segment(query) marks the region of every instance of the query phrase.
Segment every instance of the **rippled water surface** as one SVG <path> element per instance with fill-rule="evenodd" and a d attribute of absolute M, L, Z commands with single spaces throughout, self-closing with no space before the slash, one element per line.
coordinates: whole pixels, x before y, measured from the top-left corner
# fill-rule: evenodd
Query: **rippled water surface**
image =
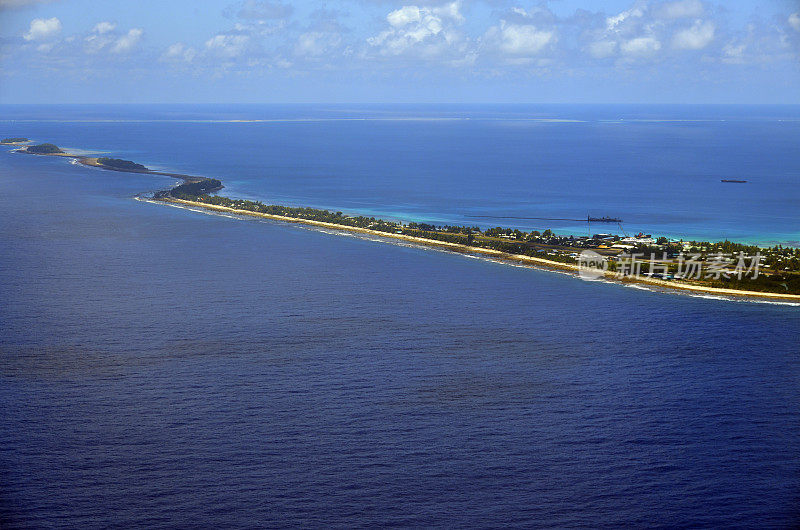
<path fill-rule="evenodd" d="M 4 147 L 0 152 L 0 515 L 3 528 L 142 526 L 150 527 L 355 526 L 696 526 L 790 527 L 800 522 L 800 314 L 797 307 L 668 295 L 578 280 L 565 275 L 511 267 L 443 252 L 369 241 L 270 222 L 227 218 L 134 201 L 134 194 L 170 184 L 169 179 L 92 170 L 62 160 L 11 154 Z M 63 143 L 87 125 L 27 123 L 25 133 Z M 160 139 L 156 135 L 140 142 L 138 125 L 114 124 L 129 135 L 132 150 Z"/>

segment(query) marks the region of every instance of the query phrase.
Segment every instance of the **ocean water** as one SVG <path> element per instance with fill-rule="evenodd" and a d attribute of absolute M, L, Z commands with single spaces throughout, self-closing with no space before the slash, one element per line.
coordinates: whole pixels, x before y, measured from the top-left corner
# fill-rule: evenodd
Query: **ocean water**
<path fill-rule="evenodd" d="M 339 235 L 273 222 L 219 216 L 133 200 L 134 195 L 171 184 L 171 179 L 94 170 L 57 159 L 18 155 L 0 147 L 0 524 L 4 528 L 143 526 L 149 527 L 576 526 L 795 527 L 800 520 L 800 307 L 655 293 L 425 249 Z M 716 177 L 747 172 L 752 197 L 733 210 L 751 221 L 728 225 L 715 211 L 742 188 L 721 188 L 704 198 L 687 195 L 686 213 L 708 221 L 702 230 L 740 230 L 743 237 L 782 239 L 797 233 L 796 154 L 788 146 L 797 130 L 791 109 L 625 109 L 625 123 L 604 124 L 613 109 L 564 109 L 536 119 L 584 119 L 580 122 L 525 121 L 497 124 L 497 114 L 536 111 L 482 108 L 462 120 L 463 109 L 383 109 L 389 120 L 354 120 L 382 109 L 335 109 L 333 119 L 322 119 L 320 110 L 304 108 L 144 108 L 64 107 L 50 110 L 5 107 L 4 135 L 24 135 L 70 147 L 100 150 L 162 168 L 221 177 L 232 194 L 360 211 L 448 219 L 512 202 L 509 212 L 539 204 L 550 212 L 578 211 L 577 193 L 605 193 L 602 185 L 540 182 L 541 194 L 515 192 L 512 185 L 533 162 L 557 174 L 579 163 L 532 155 L 522 144 L 540 153 L 588 150 L 586 137 L 604 129 L 610 148 L 636 156 L 598 159 L 585 174 L 624 175 L 637 164 L 689 186 L 688 154 Z M 653 195 L 610 187 L 607 206 L 591 213 L 631 217 L 661 203 L 675 226 L 698 226 L 677 215 L 677 184 L 656 190 L 660 179 L 640 173 Z M 725 166 L 717 168 L 714 148 L 696 140 L 714 136 L 719 143 L 738 142 Z M 724 121 L 633 122 L 666 113 L 683 120 L 728 116 Z M 505 168 L 479 186 L 478 165 Z M 539 139 L 512 143 L 514 127 Z M 673 153 L 650 160 L 659 141 Z M 242 123 L 225 119 L 287 120 Z M 756 173 L 771 185 L 756 186 Z M 781 197 L 769 191 L 786 184 Z"/>
<path fill-rule="evenodd" d="M 9 134 L 132 159 L 151 167 L 221 178 L 227 187 L 226 194 L 273 203 L 319 207 L 408 221 L 514 227 L 583 235 L 589 230 L 585 222 L 480 219 L 474 216 L 494 216 L 584 219 L 588 216 L 622 218 L 624 225 L 594 224 L 591 232 L 634 233 L 642 232 L 692 240 L 731 240 L 764 244 L 800 245 L 800 157 L 795 143 L 800 134 L 800 106 L 525 106 L 469 107 L 412 106 L 402 107 L 288 106 L 189 106 L 51 107 L 1 106 L 0 127 Z M 720 183 L 721 178 L 748 180 L 747 184 Z"/>

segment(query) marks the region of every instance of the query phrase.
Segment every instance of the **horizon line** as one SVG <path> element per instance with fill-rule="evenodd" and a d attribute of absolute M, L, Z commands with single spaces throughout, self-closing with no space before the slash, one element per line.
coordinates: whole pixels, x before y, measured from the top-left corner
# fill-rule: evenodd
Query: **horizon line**
<path fill-rule="evenodd" d="M 0 101 L 0 106 L 47 106 L 70 105 L 79 106 L 84 105 L 116 105 L 125 106 L 148 105 L 274 105 L 333 105 L 337 106 L 346 105 L 379 105 L 390 106 L 421 105 L 442 106 L 485 105 L 512 106 L 516 105 L 535 106 L 539 105 L 608 106 L 642 106 L 757 106 L 800 106 L 800 102 L 773 102 L 769 103 L 759 102 L 518 102 L 496 101 L 447 102 L 427 101 L 415 101 L 411 102 L 391 101 L 378 102 L 366 101 L 312 101 L 294 102 L 290 101 L 276 102 L 219 102 L 106 102 L 6 102 Z"/>

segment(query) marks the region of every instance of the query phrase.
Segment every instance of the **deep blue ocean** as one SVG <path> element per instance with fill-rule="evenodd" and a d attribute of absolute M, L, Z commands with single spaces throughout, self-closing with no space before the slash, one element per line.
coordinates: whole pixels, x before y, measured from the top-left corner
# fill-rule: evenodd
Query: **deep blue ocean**
<path fill-rule="evenodd" d="M 174 179 L 89 169 L 61 159 L 16 154 L 0 149 L 0 528 L 208 527 L 499 527 L 792 527 L 800 524 L 800 307 L 658 293 L 424 249 L 266 221 L 219 216 L 134 200 L 142 192 L 168 187 Z M 229 195 L 402 219 L 475 224 L 469 215 L 560 217 L 610 215 L 623 217 L 625 229 L 686 237 L 797 244 L 800 239 L 800 107 L 207 107 L 1 107 L 0 136 L 21 136 L 134 160 L 150 167 L 221 178 Z M 580 233 L 585 224 L 518 225 Z M 745 185 L 721 185 L 720 178 L 747 178 Z"/>

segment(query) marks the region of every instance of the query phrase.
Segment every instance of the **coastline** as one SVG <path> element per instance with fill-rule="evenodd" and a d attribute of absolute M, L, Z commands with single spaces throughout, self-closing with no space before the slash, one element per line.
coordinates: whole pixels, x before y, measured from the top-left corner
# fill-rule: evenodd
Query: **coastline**
<path fill-rule="evenodd" d="M 577 274 L 580 269 L 577 265 L 517 254 L 509 254 L 497 250 L 399 234 L 318 221 L 237 209 L 195 201 L 172 198 L 159 198 L 152 201 L 177 204 L 221 212 L 263 218 L 282 222 L 295 223 L 342 231 L 359 233 L 382 238 L 399 240 L 423 246 L 442 248 L 454 252 L 466 254 L 479 254 L 489 256 L 504 262 L 519 264 L 545 269 Z M 642 277 L 618 279 L 614 272 L 605 271 L 605 279 L 613 283 L 624 284 L 642 284 L 673 291 L 689 291 L 693 293 L 743 298 L 751 298 L 800 303 L 800 295 L 729 289 L 680 283 Z"/>
<path fill-rule="evenodd" d="M 207 179 L 204 177 L 194 176 L 185 174 L 159 171 L 148 169 L 126 169 L 106 165 L 99 162 L 100 157 L 94 157 L 87 155 L 80 155 L 68 152 L 54 153 L 32 153 L 21 147 L 12 150 L 12 152 L 37 156 L 52 156 L 72 159 L 85 166 L 106 170 L 129 173 L 147 174 L 175 178 L 182 180 L 186 183 L 202 182 Z M 25 144 L 2 144 L 4 145 L 19 146 Z"/>
<path fill-rule="evenodd" d="M 201 208 L 207 210 L 261 218 L 290 223 L 296 223 L 339 231 L 358 233 L 386 239 L 395 239 L 422 246 L 433 247 L 463 254 L 483 255 L 507 263 L 560 272 L 566 272 L 577 276 L 581 268 L 576 264 L 562 262 L 531 256 L 509 253 L 493 249 L 382 231 L 359 227 L 233 208 L 177 198 L 169 195 L 170 190 L 156 192 L 151 201 Z M 800 294 L 789 294 L 731 289 L 686 283 L 675 280 L 669 281 L 638 276 L 619 278 L 613 271 L 605 271 L 602 279 L 619 285 L 638 284 L 657 288 L 664 291 L 720 296 L 744 299 L 751 299 L 800 303 Z M 133 169 L 109 166 L 99 162 L 99 157 L 62 152 L 56 153 L 32 153 L 21 147 L 10 152 L 44 156 L 53 156 L 73 159 L 82 165 L 99 169 L 121 172 L 164 176 L 182 180 L 184 184 L 201 183 L 212 179 L 178 173 L 158 171 L 147 169 Z M 221 184 L 217 187 L 209 190 L 213 192 L 223 188 Z M 3 144 L 16 146 L 25 144 Z"/>

